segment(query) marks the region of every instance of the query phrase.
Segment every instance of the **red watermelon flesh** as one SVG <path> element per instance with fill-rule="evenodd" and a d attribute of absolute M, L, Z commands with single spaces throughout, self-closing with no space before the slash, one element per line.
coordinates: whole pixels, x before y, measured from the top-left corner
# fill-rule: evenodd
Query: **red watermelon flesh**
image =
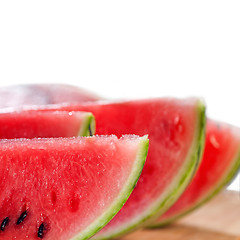
<path fill-rule="evenodd" d="M 205 119 L 204 108 L 201 102 L 196 99 L 181 99 L 161 98 L 156 99 L 117 102 L 96 102 L 75 106 L 56 106 L 51 108 L 59 109 L 89 111 L 93 113 L 96 119 L 96 134 L 115 134 L 120 137 L 123 134 L 134 134 L 143 135 L 148 134 L 150 142 L 147 161 L 139 181 L 128 201 L 117 215 L 95 238 L 105 238 L 118 236 L 136 228 L 141 223 L 152 217 L 156 213 L 163 213 L 179 196 L 185 188 L 196 169 L 204 141 L 204 125 Z"/>
<path fill-rule="evenodd" d="M 0 108 L 17 108 L 26 105 L 45 105 L 49 104 L 70 103 L 76 103 L 90 101 L 94 101 L 100 99 L 94 94 L 86 91 L 78 87 L 69 85 L 61 84 L 27 84 L 25 85 L 16 85 L 5 87 L 0 88 Z"/>
<path fill-rule="evenodd" d="M 240 165 L 240 130 L 236 127 L 221 123 L 208 119 L 207 125 L 206 142 L 203 158 L 199 168 L 195 176 L 190 184 L 183 194 L 175 204 L 162 216 L 156 221 L 149 226 L 151 227 L 156 227 L 164 225 L 191 211 L 209 199 L 222 189 L 233 177 L 237 172 Z"/>
<path fill-rule="evenodd" d="M 0 140 L 0 174 L 1 178 L 0 185 L 1 192 L 0 199 L 0 239 L 10 240 L 15 239 L 27 239 L 32 240 L 43 239 L 47 240 L 86 239 L 90 237 L 111 219 L 121 207 L 134 187 L 144 164 L 147 152 L 148 144 L 147 138 L 130 135 L 119 139 L 114 136 L 110 136 L 66 138 L 16 139 Z"/>
<path fill-rule="evenodd" d="M 63 137 L 82 136 L 86 136 L 94 134 L 95 130 L 95 123 L 93 115 L 91 113 L 83 112 L 54 111 L 45 112 L 32 111 L 21 111 L 17 112 L 10 112 L 0 113 L 0 138 L 23 138 L 46 137 Z"/>

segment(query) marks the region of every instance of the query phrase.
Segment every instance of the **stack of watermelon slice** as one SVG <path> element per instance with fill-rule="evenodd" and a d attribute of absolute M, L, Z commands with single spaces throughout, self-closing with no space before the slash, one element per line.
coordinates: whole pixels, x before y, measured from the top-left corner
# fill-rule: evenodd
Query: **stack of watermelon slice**
<path fill-rule="evenodd" d="M 158 227 L 169 223 L 198 207 L 220 191 L 236 174 L 240 165 L 240 130 L 236 127 L 206 119 L 204 102 L 196 98 L 179 99 L 175 98 L 160 98 L 130 101 L 108 101 L 99 99 L 96 95 L 68 85 L 23 85 L 0 88 L 0 127 L 0 175 L 1 179 L 0 184 L 1 191 L 0 200 L 0 239 L 43 239 L 47 240 L 88 239 L 109 239 L 121 236 L 141 227 Z"/>

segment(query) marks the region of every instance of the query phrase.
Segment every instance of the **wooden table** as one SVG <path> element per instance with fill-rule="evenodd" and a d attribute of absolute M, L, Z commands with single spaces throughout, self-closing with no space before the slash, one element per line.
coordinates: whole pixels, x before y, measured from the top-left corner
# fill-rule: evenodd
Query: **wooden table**
<path fill-rule="evenodd" d="M 161 229 L 153 230 L 142 230 L 129 234 L 121 240 L 240 240 L 240 193 L 234 192 L 225 191 L 216 197 L 207 204 L 200 208 L 200 209 L 185 217 L 170 226 Z"/>

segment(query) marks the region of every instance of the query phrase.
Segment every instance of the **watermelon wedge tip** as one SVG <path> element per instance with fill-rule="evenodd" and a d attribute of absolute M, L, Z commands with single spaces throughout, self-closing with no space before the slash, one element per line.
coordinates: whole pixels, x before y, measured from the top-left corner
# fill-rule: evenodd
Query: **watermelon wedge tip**
<path fill-rule="evenodd" d="M 238 172 L 240 165 L 240 128 L 224 123 L 215 121 L 208 118 L 206 132 L 206 140 L 204 154 L 199 168 L 190 184 L 182 195 L 178 200 L 167 212 L 151 223 L 148 227 L 153 228 L 164 226 L 191 212 L 209 200 L 222 190 L 234 177 Z"/>
<path fill-rule="evenodd" d="M 0 113 L 0 138 L 12 139 L 17 138 L 58 137 L 89 136 L 95 134 L 95 118 L 91 113 L 87 112 L 80 112 L 58 111 L 50 111 L 46 112 L 34 110 L 29 111 L 22 111 L 4 112 Z"/>

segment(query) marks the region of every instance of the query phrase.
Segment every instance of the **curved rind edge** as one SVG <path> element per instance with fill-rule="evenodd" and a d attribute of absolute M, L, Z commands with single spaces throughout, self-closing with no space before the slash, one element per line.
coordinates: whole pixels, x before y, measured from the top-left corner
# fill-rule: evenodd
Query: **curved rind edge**
<path fill-rule="evenodd" d="M 147 136 L 143 136 L 139 142 L 139 150 L 136 157 L 135 162 L 133 165 L 132 171 L 122 190 L 119 194 L 119 196 L 115 201 L 109 208 L 108 210 L 92 223 L 88 229 L 82 232 L 77 236 L 74 237 L 70 240 L 83 240 L 88 239 L 91 237 L 103 228 L 118 212 L 122 207 L 129 197 L 137 183 L 138 180 L 140 176 L 145 163 L 148 151 L 149 141 Z"/>
<path fill-rule="evenodd" d="M 196 107 L 198 114 L 198 128 L 196 129 L 196 133 L 195 140 L 191 149 L 190 157 L 188 158 L 189 163 L 186 171 L 183 172 L 187 173 L 180 179 L 179 184 L 165 200 L 165 201 L 160 204 L 158 202 L 154 204 L 151 211 L 148 210 L 149 214 L 148 214 L 143 218 L 139 221 L 135 221 L 132 225 L 110 235 L 105 235 L 99 236 L 92 238 L 95 240 L 103 240 L 121 237 L 122 236 L 135 230 L 142 227 L 148 227 L 158 216 L 162 214 L 169 209 L 180 196 L 179 189 L 181 194 L 189 183 L 197 169 L 199 165 L 202 158 L 204 145 L 205 145 L 206 121 L 205 109 L 206 109 L 204 104 L 201 100 L 197 100 Z"/>
<path fill-rule="evenodd" d="M 165 220 L 165 221 L 160 222 L 159 224 L 155 224 L 154 226 L 150 226 L 150 228 L 158 228 L 163 227 L 167 225 L 192 212 L 200 207 L 210 200 L 219 193 L 220 193 L 220 191 L 230 183 L 238 173 L 240 166 L 240 148 L 237 155 L 234 159 L 233 163 L 231 167 L 229 167 L 229 172 L 221 179 L 223 179 L 213 191 L 210 191 L 212 192 L 201 199 L 203 200 L 200 201 L 195 205 L 186 211 L 184 211 L 175 216 Z"/>
<path fill-rule="evenodd" d="M 95 134 L 96 125 L 95 118 L 92 113 L 87 113 L 84 115 L 84 119 L 79 130 L 78 135 L 79 136 L 91 136 Z"/>
<path fill-rule="evenodd" d="M 199 125 L 199 129 L 201 129 L 202 127 L 203 131 L 198 135 L 198 141 L 200 145 L 198 151 L 197 149 L 198 155 L 198 165 L 197 163 L 194 170 L 192 173 L 191 178 L 189 178 L 189 182 L 188 183 L 183 190 L 182 193 L 184 192 L 184 189 L 186 189 L 191 180 L 194 176 L 201 162 L 204 150 L 206 133 L 206 123 L 205 106 L 201 100 L 198 101 L 199 114 L 200 118 Z M 145 227 L 150 229 L 162 227 L 168 224 L 164 222 L 162 225 L 162 221 L 160 224 L 155 222 L 155 220 L 158 218 L 154 218 L 149 224 L 145 226 Z M 168 209 L 158 216 L 158 217 L 165 213 L 177 200 L 181 195 L 180 194 L 172 203 Z M 194 155 L 194 150 L 193 152 L 193 157 Z M 201 113 L 202 111 L 202 115 Z M 186 172 L 187 174 L 187 171 Z"/>

